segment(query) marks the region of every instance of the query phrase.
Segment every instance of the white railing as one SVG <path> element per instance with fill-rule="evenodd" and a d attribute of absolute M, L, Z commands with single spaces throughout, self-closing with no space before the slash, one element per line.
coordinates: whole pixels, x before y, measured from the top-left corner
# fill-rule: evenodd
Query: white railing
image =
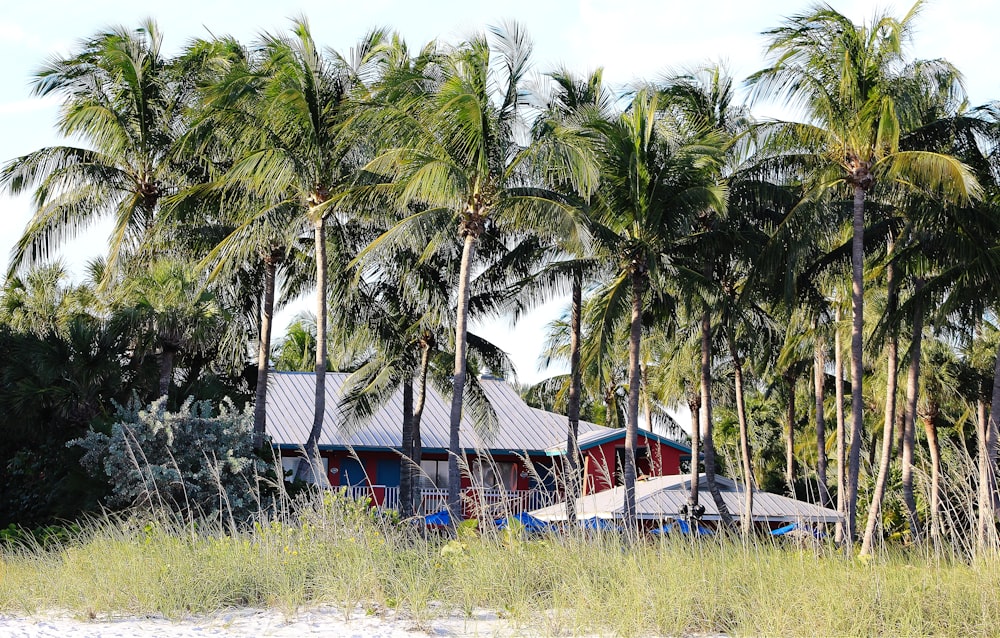
<path fill-rule="evenodd" d="M 513 515 L 551 505 L 557 497 L 555 494 L 541 490 L 504 490 L 473 488 L 464 488 L 462 496 L 466 516 L 472 518 L 498 518 Z M 399 488 L 379 485 L 370 486 L 351 486 L 342 488 L 346 495 L 354 499 L 370 499 L 372 505 L 381 509 L 399 509 Z M 448 489 L 424 488 L 421 492 L 421 513 L 428 514 L 440 511 L 447 507 Z"/>

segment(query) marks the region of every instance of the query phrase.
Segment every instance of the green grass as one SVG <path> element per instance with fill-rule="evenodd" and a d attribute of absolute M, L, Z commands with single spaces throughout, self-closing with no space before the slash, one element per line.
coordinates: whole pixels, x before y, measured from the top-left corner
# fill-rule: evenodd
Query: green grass
<path fill-rule="evenodd" d="M 57 547 L 25 546 L 5 548 L 0 565 L 0 611 L 20 614 L 60 608 L 85 617 L 100 614 L 162 614 L 172 617 L 236 606 L 268 606 L 292 613 L 303 606 L 332 604 L 347 614 L 397 608 L 424 625 L 438 614 L 471 613 L 478 608 L 495 609 L 524 631 L 546 635 L 678 635 L 697 632 L 723 632 L 733 635 L 995 635 L 1000 624 L 1000 560 L 993 558 L 976 562 L 936 561 L 919 554 L 887 553 L 869 561 L 847 559 L 830 548 L 804 550 L 777 546 L 765 539 L 747 545 L 738 541 L 669 539 L 627 544 L 615 538 L 563 537 L 529 541 L 494 534 L 425 541 L 405 527 L 378 523 L 349 503 L 329 498 L 312 506 L 292 523 L 270 522 L 238 534 L 174 524 L 107 520 L 89 525 L 70 542 Z"/>

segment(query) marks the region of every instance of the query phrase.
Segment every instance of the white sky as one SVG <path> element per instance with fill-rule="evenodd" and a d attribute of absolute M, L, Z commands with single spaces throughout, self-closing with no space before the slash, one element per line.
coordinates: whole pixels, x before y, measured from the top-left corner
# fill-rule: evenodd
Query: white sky
<path fill-rule="evenodd" d="M 503 3 L 421 0 L 302 0 L 298 2 L 207 0 L 174 0 L 158 4 L 115 0 L 20 0 L 6 0 L 0 19 L 0 135 L 0 162 L 60 141 L 53 128 L 57 105 L 29 97 L 29 78 L 48 56 L 72 52 L 75 42 L 115 23 L 134 28 L 144 16 L 156 19 L 165 34 L 168 54 L 178 51 L 189 38 L 228 34 L 248 43 L 262 30 L 277 31 L 288 27 L 287 17 L 304 13 L 319 44 L 346 51 L 369 28 L 385 25 L 399 31 L 414 49 L 434 37 L 453 42 L 467 34 L 510 18 L 525 25 L 535 44 L 534 68 L 542 73 L 560 64 L 581 73 L 603 65 L 607 82 L 622 84 L 636 78 L 653 78 L 666 69 L 712 61 L 724 61 L 738 80 L 763 66 L 763 40 L 759 32 L 780 25 L 782 17 L 805 12 L 811 4 L 805 0 L 705 0 L 699 1 L 655 0 L 509 0 Z M 995 69 L 1000 60 L 1000 5 L 988 0 L 935 0 L 926 5 L 917 22 L 917 33 L 911 52 L 915 58 L 947 58 L 964 73 L 972 105 L 1000 97 L 1000 76 Z M 547 375 L 537 370 L 536 360 L 542 343 L 544 324 L 559 311 L 560 303 L 551 303 L 511 328 L 505 320 L 479 328 L 480 332 L 511 352 L 521 381 L 533 382 Z M 29 199 L 0 196 L 0 255 L 7 255 L 31 215 Z M 869 19 L 877 7 L 887 7 L 898 17 L 911 7 L 910 1 L 878 2 L 830 0 L 833 7 L 858 22 Z M 71 266 L 103 251 L 108 227 L 96 227 L 63 251 Z"/>

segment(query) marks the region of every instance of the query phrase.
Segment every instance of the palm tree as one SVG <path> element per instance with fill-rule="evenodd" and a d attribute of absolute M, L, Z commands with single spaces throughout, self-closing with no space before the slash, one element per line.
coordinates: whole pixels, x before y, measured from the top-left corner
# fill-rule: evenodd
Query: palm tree
<path fill-rule="evenodd" d="M 609 254 L 618 255 L 611 280 L 605 283 L 598 295 L 602 316 L 601 333 L 612 333 L 618 317 L 628 316 L 629 338 L 628 399 L 624 462 L 625 520 L 630 529 L 635 526 L 635 449 L 637 436 L 641 373 L 640 362 L 641 337 L 646 300 L 651 300 L 650 306 L 669 303 L 664 283 L 679 239 L 685 235 L 693 217 L 711 208 L 720 209 L 724 206 L 722 189 L 712 182 L 719 163 L 721 143 L 716 132 L 702 128 L 686 127 L 684 121 L 671 117 L 664 109 L 666 103 L 655 91 L 641 89 L 621 117 L 604 126 L 601 150 L 604 178 L 602 185 L 603 211 L 598 220 L 602 228 L 596 234 L 607 244 Z M 703 389 L 702 410 L 706 409 Z"/>
<path fill-rule="evenodd" d="M 157 215 L 161 199 L 186 183 L 186 177 L 172 156 L 179 131 L 183 131 L 183 106 L 190 100 L 195 87 L 185 77 L 174 77 L 170 62 L 161 54 L 162 34 L 154 21 L 146 20 L 134 32 L 118 26 L 84 41 L 75 56 L 51 59 L 36 75 L 31 89 L 36 96 L 56 95 L 63 98 L 58 124 L 60 134 L 81 139 L 87 147 L 57 146 L 44 148 L 8 162 L 0 174 L 0 184 L 14 195 L 37 186 L 34 195 L 36 211 L 12 253 L 10 271 L 49 259 L 51 251 L 99 219 L 111 216 L 114 222 L 107 253 L 107 277 L 116 275 L 120 257 L 135 254 Z"/>
<path fill-rule="evenodd" d="M 456 226 L 463 241 L 458 281 L 455 332 L 455 358 L 450 419 L 448 508 L 456 518 L 461 511 L 460 490 L 460 427 L 467 380 L 466 359 L 471 276 L 475 266 L 477 246 L 485 233 L 529 225 L 550 235 L 574 235 L 579 231 L 571 219 L 575 211 L 539 189 L 530 176 L 527 154 L 517 142 L 522 125 L 522 82 L 529 67 L 530 44 L 520 25 L 493 28 L 493 44 L 482 34 L 446 51 L 425 50 L 421 64 L 392 73 L 381 87 L 379 107 L 373 114 L 388 148 L 365 167 L 373 174 L 386 177 L 383 185 L 364 191 L 375 197 L 388 195 L 415 211 L 372 244 L 372 252 L 408 233 L 428 238 L 427 245 L 439 245 Z"/>
<path fill-rule="evenodd" d="M 350 101 L 378 71 L 386 34 L 379 29 L 366 34 L 348 57 L 321 51 L 313 39 L 306 19 L 295 18 L 289 36 L 264 34 L 255 53 L 244 65 L 237 64 L 211 90 L 205 106 L 209 113 L 204 125 L 225 126 L 233 142 L 235 162 L 217 183 L 229 192 L 250 195 L 260 206 L 246 216 L 247 224 L 286 206 L 292 207 L 312 231 L 316 273 L 316 339 L 314 420 L 304 449 L 311 459 L 316 457 L 326 409 L 328 259 L 327 254 L 327 221 L 337 212 L 335 195 L 348 184 L 354 170 L 361 162 L 355 142 L 344 125 L 349 121 Z"/>
<path fill-rule="evenodd" d="M 912 33 L 914 20 L 924 3 L 918 1 L 902 19 L 878 13 L 869 24 L 858 25 L 826 5 L 816 5 L 810 12 L 791 17 L 782 26 L 767 32 L 771 65 L 749 79 L 757 94 L 771 96 L 803 107 L 807 121 L 768 124 L 769 143 L 786 159 L 806 159 L 812 168 L 814 189 L 845 187 L 853 194 L 851 387 L 852 391 L 852 420 L 847 489 L 847 520 L 850 537 L 855 537 L 856 507 L 862 431 L 863 269 L 866 196 L 880 182 L 908 187 L 915 183 L 932 192 L 943 191 L 964 200 L 977 195 L 977 183 L 965 166 L 952 156 L 921 150 L 900 150 L 900 134 L 911 117 L 906 99 L 909 82 L 899 80 L 906 70 L 904 44 Z M 945 63 L 923 63 L 925 74 L 954 77 L 953 68 Z"/>

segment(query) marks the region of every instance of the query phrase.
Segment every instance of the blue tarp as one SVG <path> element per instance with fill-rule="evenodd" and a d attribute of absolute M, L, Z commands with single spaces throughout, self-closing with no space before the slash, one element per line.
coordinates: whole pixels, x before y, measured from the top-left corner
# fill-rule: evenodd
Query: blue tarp
<path fill-rule="evenodd" d="M 553 529 L 552 525 L 532 516 L 527 511 L 514 516 L 495 520 L 496 527 L 501 530 L 506 528 L 509 520 L 515 520 L 524 526 L 525 530 L 529 532 L 541 532 Z"/>
<path fill-rule="evenodd" d="M 578 523 L 583 529 L 603 531 L 620 531 L 620 527 L 616 525 L 613 521 L 596 517 L 585 519 L 579 519 Z"/>
<path fill-rule="evenodd" d="M 798 523 L 791 523 L 771 531 L 770 534 L 776 536 L 781 536 L 789 533 L 795 530 L 802 530 L 813 535 L 815 538 L 819 539 L 824 536 L 820 529 L 804 528 Z"/>
<path fill-rule="evenodd" d="M 445 509 L 425 517 L 425 524 L 435 526 L 449 526 L 451 523 L 449 512 Z"/>
<path fill-rule="evenodd" d="M 691 532 L 688 522 L 683 520 L 676 520 L 661 527 L 651 530 L 651 533 L 658 534 L 671 533 L 675 531 L 685 534 L 690 534 Z M 697 529 L 697 535 L 713 535 L 712 531 L 698 524 Z"/>

